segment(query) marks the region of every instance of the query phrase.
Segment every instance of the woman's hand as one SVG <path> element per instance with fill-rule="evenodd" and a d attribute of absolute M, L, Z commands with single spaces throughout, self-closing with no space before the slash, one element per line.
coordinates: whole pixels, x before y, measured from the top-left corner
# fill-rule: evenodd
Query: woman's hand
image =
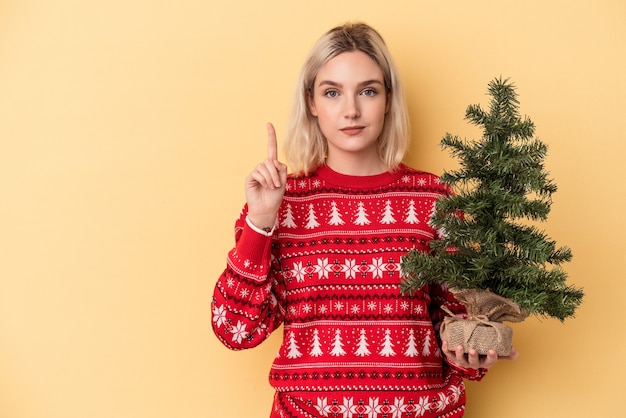
<path fill-rule="evenodd" d="M 277 217 L 277 213 L 284 194 L 287 175 L 287 166 L 277 160 L 277 142 L 275 130 L 272 124 L 268 122 L 267 126 L 268 138 L 268 154 L 267 159 L 258 165 L 247 177 L 245 183 L 245 188 L 248 207 L 248 217 L 251 223 L 259 228 L 272 228 Z"/>
<path fill-rule="evenodd" d="M 510 355 L 505 357 L 499 357 L 494 350 L 489 350 L 488 355 L 479 355 L 476 350 L 470 349 L 469 353 L 466 355 L 462 346 L 459 345 L 456 349 L 452 350 L 449 349 L 447 341 L 442 342 L 442 350 L 448 359 L 448 361 L 458 366 L 465 368 L 477 369 L 482 368 L 487 369 L 494 365 L 499 360 L 513 360 L 517 359 L 519 355 L 513 346 L 511 349 Z"/>

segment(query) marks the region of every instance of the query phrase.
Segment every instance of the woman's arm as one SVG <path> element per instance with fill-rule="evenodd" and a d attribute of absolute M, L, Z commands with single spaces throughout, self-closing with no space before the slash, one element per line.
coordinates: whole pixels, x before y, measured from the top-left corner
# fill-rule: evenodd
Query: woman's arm
<path fill-rule="evenodd" d="M 226 346 L 233 349 L 242 349 L 256 346 L 265 339 L 284 320 L 284 304 L 285 290 L 276 250 L 272 252 L 272 234 L 278 211 L 284 195 L 288 167 L 278 161 L 276 133 L 272 124 L 267 124 L 268 139 L 267 158 L 254 169 L 246 178 L 245 187 L 247 203 L 236 224 L 235 231 L 236 246 L 228 253 L 227 266 L 216 284 L 212 301 L 212 322 L 215 333 Z"/>
<path fill-rule="evenodd" d="M 215 333 L 223 344 L 232 349 L 243 349 L 253 347 L 259 344 L 269 336 L 271 332 L 281 324 L 284 318 L 284 301 L 285 289 L 278 260 L 272 250 L 273 241 L 271 232 L 259 231 L 251 225 L 247 219 L 247 208 L 245 208 L 235 226 L 236 246 L 228 253 L 227 266 L 215 285 L 212 301 L 212 325 Z"/>

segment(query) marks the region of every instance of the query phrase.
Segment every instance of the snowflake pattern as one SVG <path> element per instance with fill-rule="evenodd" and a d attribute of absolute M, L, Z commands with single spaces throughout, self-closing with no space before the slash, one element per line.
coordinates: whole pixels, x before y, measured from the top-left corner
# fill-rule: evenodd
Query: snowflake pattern
<path fill-rule="evenodd" d="M 431 400 L 426 396 L 421 396 L 416 400 L 398 396 L 394 397 L 392 402 L 376 397 L 355 400 L 355 397 L 343 397 L 343 399 L 330 399 L 327 397 L 318 397 L 314 406 L 315 408 L 322 417 L 339 417 L 346 418 L 356 416 L 360 418 L 398 418 L 406 416 L 410 416 L 421 417 L 431 411 L 442 413 L 451 405 L 455 405 L 450 400 L 441 394 L 436 398 Z M 452 391 L 460 393 L 461 389 L 456 386 L 452 386 Z"/>
<path fill-rule="evenodd" d="M 385 265 L 382 257 L 376 257 L 372 259 L 371 271 L 373 276 L 373 278 L 378 278 L 383 277 L 384 271 L 384 267 Z"/>
<path fill-rule="evenodd" d="M 391 259 L 385 260 L 381 257 L 373 257 L 370 264 L 365 260 L 359 260 L 352 258 L 348 258 L 341 262 L 338 259 L 331 263 L 328 258 L 319 258 L 316 263 L 311 262 L 305 265 L 302 261 L 295 261 L 290 268 L 285 269 L 285 274 L 287 278 L 295 278 L 298 283 L 303 283 L 308 279 L 328 279 L 331 274 L 337 277 L 342 273 L 346 279 L 355 279 L 359 277 L 365 277 L 370 274 L 372 278 L 377 279 L 383 278 L 386 275 L 394 275 L 400 271 L 400 262 Z"/>
<path fill-rule="evenodd" d="M 232 335 L 232 339 L 233 343 L 235 341 L 239 344 L 247 337 L 249 333 L 246 330 L 246 325 L 240 321 L 238 321 L 236 326 L 235 326 L 231 329 Z"/>
<path fill-rule="evenodd" d="M 215 322 L 216 326 L 219 327 L 226 323 L 226 313 L 225 309 L 223 305 L 218 306 L 214 306 L 213 309 L 213 322 Z"/>
<path fill-rule="evenodd" d="M 260 323 L 256 330 L 259 335 L 265 334 L 268 328 L 266 324 L 262 323 Z"/>

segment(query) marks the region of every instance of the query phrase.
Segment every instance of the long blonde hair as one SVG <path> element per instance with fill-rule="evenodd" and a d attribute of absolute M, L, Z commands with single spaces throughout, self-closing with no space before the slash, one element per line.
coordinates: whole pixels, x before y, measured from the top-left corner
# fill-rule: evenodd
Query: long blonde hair
<path fill-rule="evenodd" d="M 378 149 L 380 158 L 390 170 L 396 169 L 404 157 L 409 145 L 409 130 L 408 113 L 402 88 L 397 72 L 386 45 L 378 32 L 364 23 L 348 23 L 332 29 L 322 36 L 313 47 L 301 70 L 293 100 L 293 106 L 284 144 L 284 149 L 287 162 L 291 170 L 296 173 L 310 173 L 324 163 L 327 153 L 327 144 L 317 122 L 317 118 L 311 114 L 307 99 L 313 92 L 313 86 L 318 72 L 329 60 L 344 52 L 361 51 L 374 60 L 382 71 L 386 90 L 391 100 L 382 131 L 378 140 Z"/>

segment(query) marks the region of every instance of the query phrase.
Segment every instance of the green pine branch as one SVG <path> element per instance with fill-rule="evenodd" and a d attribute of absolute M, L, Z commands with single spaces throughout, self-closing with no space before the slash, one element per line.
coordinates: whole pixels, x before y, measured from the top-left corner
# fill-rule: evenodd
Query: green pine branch
<path fill-rule="evenodd" d="M 566 284 L 567 276 L 561 265 L 571 260 L 572 254 L 568 247 L 560 247 L 543 232 L 527 222 L 545 221 L 548 217 L 553 195 L 558 189 L 544 168 L 547 146 L 534 136 L 535 127 L 530 119 L 519 115 L 519 102 L 513 84 L 500 78 L 489 83 L 490 107 L 488 113 L 478 105 L 469 105 L 464 119 L 484 129 L 481 140 L 468 141 L 446 133 L 440 144 L 460 161 L 460 168 L 443 174 L 442 179 L 456 191 L 456 195 L 440 199 L 430 223 L 433 228 L 444 233 L 430 243 L 430 255 L 414 249 L 403 258 L 402 267 L 405 278 L 402 284 L 403 292 L 410 292 L 432 282 L 442 282 L 459 289 L 487 289 L 513 300 L 530 314 L 554 317 L 563 320 L 574 315 L 584 296 L 583 291 Z"/>

